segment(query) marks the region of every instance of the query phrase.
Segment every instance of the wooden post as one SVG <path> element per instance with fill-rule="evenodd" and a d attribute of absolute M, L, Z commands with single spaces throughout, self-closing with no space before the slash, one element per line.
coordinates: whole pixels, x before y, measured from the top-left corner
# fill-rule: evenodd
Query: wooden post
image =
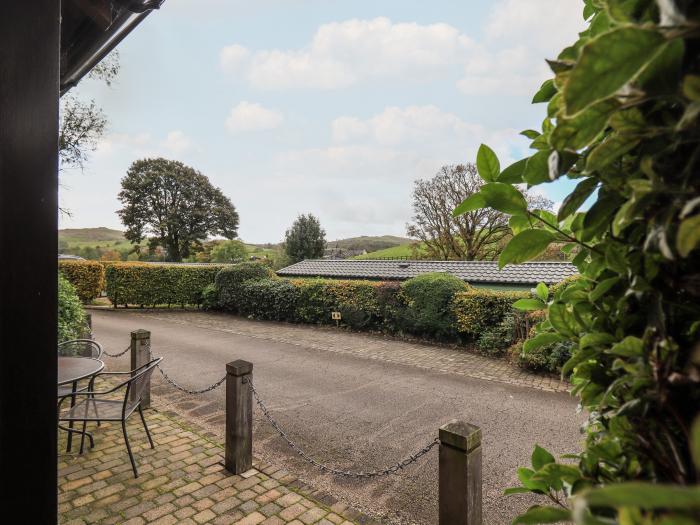
<path fill-rule="evenodd" d="M 252 432 L 253 410 L 252 404 L 253 398 L 249 383 L 252 379 L 253 363 L 241 360 L 237 360 L 226 365 L 226 419 L 225 452 L 225 469 L 234 474 L 240 474 L 252 468 Z"/>
<path fill-rule="evenodd" d="M 479 427 L 462 421 L 453 420 L 439 429 L 439 525 L 482 525 L 482 468 L 481 431 Z"/>
<path fill-rule="evenodd" d="M 151 359 L 150 347 L 151 339 L 151 335 L 150 331 L 140 329 L 131 332 L 131 348 L 130 352 L 131 358 L 131 369 L 133 370 L 148 363 Z M 150 407 L 150 378 L 146 384 L 145 388 L 142 395 L 141 407 L 145 409 Z"/>

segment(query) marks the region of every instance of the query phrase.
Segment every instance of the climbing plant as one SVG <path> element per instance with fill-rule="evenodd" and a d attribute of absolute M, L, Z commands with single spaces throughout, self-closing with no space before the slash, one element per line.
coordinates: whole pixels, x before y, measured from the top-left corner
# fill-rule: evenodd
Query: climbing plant
<path fill-rule="evenodd" d="M 456 216 L 485 206 L 507 213 L 514 236 L 500 255 L 499 266 L 531 260 L 556 241 L 572 254 L 581 276 L 552 294 L 541 284 L 532 298 L 519 300 L 515 306 L 526 310 L 547 309 L 547 318 L 537 326 L 535 337 L 524 343 L 524 353 L 562 340 L 575 342 L 574 351 L 563 369 L 588 416 L 584 450 L 559 462 L 546 450 L 536 446 L 530 467 L 517 471 L 521 484 L 506 493 L 531 492 L 547 495 L 552 505 L 534 506 L 513 523 L 551 523 L 570 520 L 578 524 L 671 525 L 700 524 L 700 223 L 700 2 L 689 0 L 585 0 L 583 14 L 589 25 L 576 42 L 549 62 L 553 75 L 534 96 L 533 102 L 546 104 L 546 116 L 539 131 L 525 130 L 534 154 L 502 170 L 492 149 L 482 145 L 477 156 L 478 171 L 486 184 L 454 210 Z M 575 188 L 564 200 L 557 214 L 528 208 L 521 189 L 544 185 L 563 177 L 576 181 Z"/>

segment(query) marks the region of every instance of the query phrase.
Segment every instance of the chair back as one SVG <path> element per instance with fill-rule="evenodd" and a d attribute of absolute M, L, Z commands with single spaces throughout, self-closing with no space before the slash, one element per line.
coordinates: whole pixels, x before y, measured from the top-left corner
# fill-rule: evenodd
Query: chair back
<path fill-rule="evenodd" d="M 124 411 L 129 412 L 139 404 L 143 395 L 145 389 L 148 384 L 153 372 L 163 358 L 159 357 L 131 371 L 132 377 L 124 383 L 127 385 L 124 402 Z"/>
<path fill-rule="evenodd" d="M 102 346 L 97 341 L 90 339 L 76 339 L 62 342 L 58 344 L 58 355 L 64 357 L 90 357 L 99 359 L 103 352 Z"/>

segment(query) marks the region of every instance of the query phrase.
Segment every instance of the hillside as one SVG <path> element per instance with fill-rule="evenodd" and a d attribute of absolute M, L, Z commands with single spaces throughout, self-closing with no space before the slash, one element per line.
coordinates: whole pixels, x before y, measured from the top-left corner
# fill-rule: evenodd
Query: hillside
<path fill-rule="evenodd" d="M 410 242 L 388 248 L 353 257 L 353 259 L 382 259 L 405 258 L 411 258 L 416 256 L 411 248 L 412 243 Z"/>
<path fill-rule="evenodd" d="M 88 243 L 93 244 L 106 243 L 118 241 L 125 241 L 124 235 L 122 231 L 112 229 L 104 227 L 99 227 L 95 228 L 67 229 L 58 230 L 58 238 L 71 244 L 82 243 Z"/>
<path fill-rule="evenodd" d="M 326 242 L 329 248 L 340 248 L 346 250 L 365 250 L 368 252 L 374 252 L 403 245 L 411 242 L 409 238 L 387 235 L 383 236 L 363 236 L 334 240 Z"/>

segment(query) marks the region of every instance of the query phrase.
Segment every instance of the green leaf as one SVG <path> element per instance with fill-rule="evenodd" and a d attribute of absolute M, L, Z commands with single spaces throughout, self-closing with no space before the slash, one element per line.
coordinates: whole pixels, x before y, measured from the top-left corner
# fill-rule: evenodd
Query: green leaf
<path fill-rule="evenodd" d="M 527 353 L 533 350 L 555 343 L 560 342 L 566 339 L 558 333 L 550 332 L 545 332 L 536 335 L 535 337 L 526 340 L 523 345 L 523 351 Z"/>
<path fill-rule="evenodd" d="M 541 135 L 541 133 L 535 130 L 529 129 L 521 132 L 520 135 L 524 136 L 532 140 L 536 139 L 537 138 Z"/>
<path fill-rule="evenodd" d="M 509 220 L 509 226 L 515 236 L 522 231 L 531 228 L 531 224 L 529 219 L 525 216 L 521 215 L 512 215 Z"/>
<path fill-rule="evenodd" d="M 535 291 L 537 296 L 543 301 L 547 301 L 547 300 L 549 296 L 549 290 L 547 286 L 547 285 L 542 282 L 541 282 L 536 286 Z"/>
<path fill-rule="evenodd" d="M 618 202 L 616 198 L 611 196 L 601 197 L 594 203 L 586 214 L 583 220 L 583 231 L 581 236 L 581 240 L 586 241 L 590 240 L 603 231 L 610 225 L 610 220 L 615 211 L 616 206 Z"/>
<path fill-rule="evenodd" d="M 484 181 L 489 182 L 495 181 L 500 173 L 500 164 L 496 155 L 491 148 L 484 144 L 481 144 L 477 153 L 476 163 L 478 172 L 480 176 Z"/>
<path fill-rule="evenodd" d="M 548 313 L 548 319 L 555 330 L 565 337 L 576 337 L 578 330 L 578 324 L 574 318 L 572 313 L 568 310 L 564 304 L 559 303 L 555 303 L 550 305 Z"/>
<path fill-rule="evenodd" d="M 535 445 L 531 458 L 532 465 L 535 470 L 539 470 L 546 465 L 551 463 L 555 463 L 555 459 L 553 455 L 538 445 Z"/>
<path fill-rule="evenodd" d="M 541 183 L 550 181 L 549 174 L 549 161 L 548 161 L 550 152 L 548 151 L 539 151 L 529 158 L 528 157 L 523 175 L 523 179 L 530 185 L 536 185 Z"/>
<path fill-rule="evenodd" d="M 591 151 L 588 156 L 586 162 L 586 172 L 592 172 L 597 171 L 605 167 L 638 145 L 641 140 L 634 138 L 628 137 L 630 136 L 613 133 Z"/>
<path fill-rule="evenodd" d="M 513 215 L 520 214 L 525 214 L 527 210 L 527 203 L 521 192 L 512 185 L 499 182 L 488 183 L 481 187 L 480 192 L 488 206 L 499 211 Z"/>
<path fill-rule="evenodd" d="M 524 158 L 512 164 L 502 171 L 496 180 L 499 182 L 512 184 L 521 183 L 523 182 L 523 175 L 528 159 Z"/>
<path fill-rule="evenodd" d="M 600 35 L 583 46 L 580 57 L 570 74 L 569 78 L 563 89 L 563 94 L 567 115 L 572 116 L 594 103 L 610 97 L 629 82 L 635 79 L 663 48 L 667 41 L 662 34 L 654 30 L 631 26 L 623 26 Z"/>
<path fill-rule="evenodd" d="M 589 300 L 592 302 L 596 302 L 604 295 L 615 285 L 620 281 L 620 278 L 616 276 L 604 280 L 597 284 L 593 291 L 589 292 Z"/>
<path fill-rule="evenodd" d="M 613 346 L 607 353 L 624 357 L 640 357 L 644 354 L 643 342 L 640 338 L 632 336 L 627 336 L 621 341 Z"/>
<path fill-rule="evenodd" d="M 572 150 L 580 150 L 587 146 L 606 128 L 607 124 L 615 110 L 619 107 L 619 103 L 611 98 L 593 105 L 573 117 L 565 117 L 558 120 L 557 125 L 550 137 L 550 143 L 552 147 L 559 151 L 567 149 Z"/>
<path fill-rule="evenodd" d="M 682 90 L 684 95 L 690 100 L 696 102 L 700 102 L 700 75 L 686 75 L 683 80 Z"/>
<path fill-rule="evenodd" d="M 558 221 L 562 221 L 578 210 L 578 209 L 595 190 L 599 181 L 594 178 L 586 178 L 578 184 L 572 193 L 565 198 L 558 212 L 557 217 Z"/>
<path fill-rule="evenodd" d="M 506 264 L 515 264 L 525 262 L 534 258 L 545 250 L 556 238 L 554 234 L 546 230 L 540 229 L 529 229 L 521 232 L 514 236 L 502 251 L 499 260 L 499 268 L 503 268 Z"/>
<path fill-rule="evenodd" d="M 670 510 L 677 509 L 700 509 L 700 485 L 685 487 L 677 485 L 667 485 L 655 483 L 631 482 L 626 483 L 612 484 L 605 487 L 590 490 L 579 495 L 583 504 L 588 506 L 603 507 L 613 507 L 634 506 L 645 510 L 660 509 Z"/>
<path fill-rule="evenodd" d="M 682 257 L 686 257 L 697 247 L 700 242 L 700 214 L 683 219 L 679 227 L 676 242 L 676 247 L 679 253 Z"/>
<path fill-rule="evenodd" d="M 569 510 L 555 507 L 543 506 L 532 506 L 525 513 L 518 516 L 512 523 L 514 525 L 522 524 L 526 525 L 533 524 L 558 523 L 559 522 L 571 520 L 571 513 Z"/>
<path fill-rule="evenodd" d="M 557 92 L 557 90 L 553 80 L 549 79 L 543 83 L 538 91 L 534 96 L 532 100 L 532 104 L 539 103 L 548 102 Z"/>
<path fill-rule="evenodd" d="M 524 298 L 516 301 L 512 306 L 516 309 L 526 311 L 530 311 L 541 310 L 546 308 L 546 304 L 539 299 L 531 298 Z"/>
<path fill-rule="evenodd" d="M 585 335 L 580 339 L 579 346 L 582 350 L 583 349 L 591 347 L 604 345 L 608 345 L 614 342 L 615 338 L 611 334 L 603 332 L 593 332 Z"/>
<path fill-rule="evenodd" d="M 452 213 L 453 217 L 458 217 L 470 211 L 486 207 L 486 201 L 480 193 L 475 193 L 467 198 L 459 205 L 454 209 Z"/>

